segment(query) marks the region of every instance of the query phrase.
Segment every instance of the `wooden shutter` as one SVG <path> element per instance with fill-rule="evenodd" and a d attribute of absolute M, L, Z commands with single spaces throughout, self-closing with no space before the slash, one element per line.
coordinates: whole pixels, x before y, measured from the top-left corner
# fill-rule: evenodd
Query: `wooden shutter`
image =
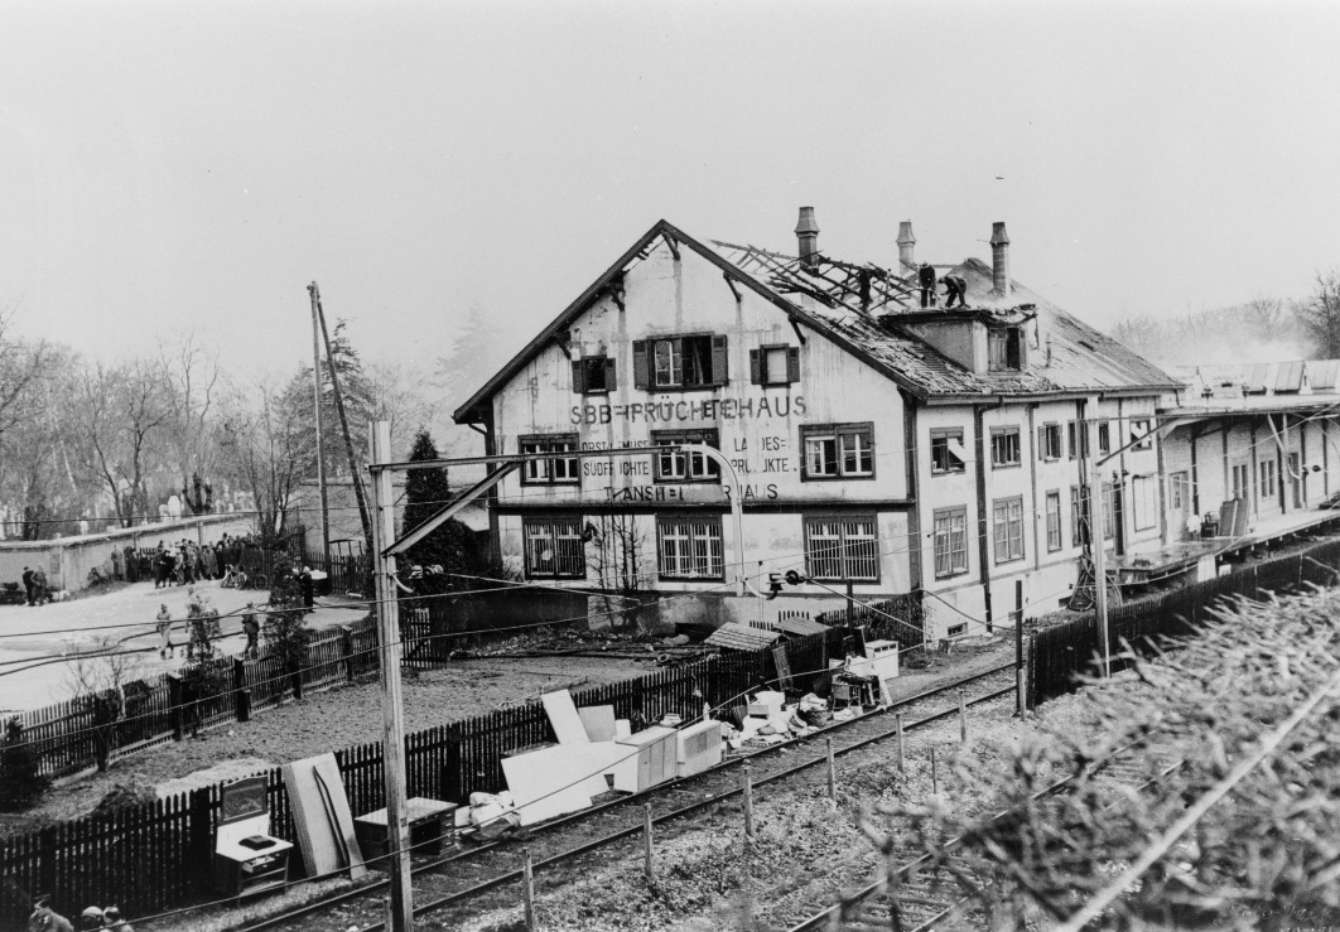
<path fill-rule="evenodd" d="M 604 361 L 605 391 L 612 392 L 616 389 L 616 375 L 615 360 L 610 357 L 606 357 Z"/>
<path fill-rule="evenodd" d="M 1041 426 L 1037 428 L 1037 460 L 1046 460 L 1046 426 Z"/>
<path fill-rule="evenodd" d="M 650 389 L 649 349 L 647 340 L 634 340 L 633 345 L 633 365 L 634 387 L 638 389 Z"/>
<path fill-rule="evenodd" d="M 712 384 L 723 385 L 729 381 L 727 355 L 727 336 L 714 334 L 711 338 L 712 370 Z"/>
<path fill-rule="evenodd" d="M 794 383 L 800 381 L 800 372 L 799 347 L 787 347 L 787 378 L 789 383 Z"/>
<path fill-rule="evenodd" d="M 584 360 L 576 360 L 571 363 L 572 371 L 572 383 L 573 391 L 577 393 L 585 393 L 586 389 Z"/>
<path fill-rule="evenodd" d="M 763 384 L 762 359 L 762 351 L 757 349 L 753 349 L 749 351 L 750 369 L 750 378 L 751 384 L 759 385 Z"/>

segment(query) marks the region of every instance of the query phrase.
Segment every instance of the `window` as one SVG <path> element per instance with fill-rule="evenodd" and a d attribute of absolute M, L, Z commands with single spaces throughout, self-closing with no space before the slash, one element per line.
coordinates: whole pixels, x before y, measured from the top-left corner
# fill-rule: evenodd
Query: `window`
<path fill-rule="evenodd" d="M 801 436 L 804 453 L 804 468 L 802 479 L 807 480 L 849 478 L 869 478 L 874 476 L 873 443 L 873 426 L 869 422 L 860 424 L 817 425 L 802 427 Z"/>
<path fill-rule="evenodd" d="M 1248 463 L 1232 465 L 1231 474 L 1232 498 L 1247 500 L 1250 486 L 1250 473 Z"/>
<path fill-rule="evenodd" d="M 807 572 L 812 578 L 822 581 L 864 581 L 879 582 L 879 559 L 875 520 L 873 516 L 861 517 L 808 517 L 804 520 Z"/>
<path fill-rule="evenodd" d="M 1106 421 L 1098 425 L 1098 448 L 1100 456 L 1110 454 L 1111 450 L 1110 433 L 1110 425 Z"/>
<path fill-rule="evenodd" d="M 993 467 L 1019 466 L 1021 462 L 1019 427 L 1006 427 L 1004 428 L 991 428 L 991 450 Z"/>
<path fill-rule="evenodd" d="M 946 636 L 951 638 L 967 635 L 967 622 L 962 622 L 957 624 L 948 626 L 946 630 Z"/>
<path fill-rule="evenodd" d="M 966 523 L 966 507 L 938 509 L 933 513 L 934 565 L 935 578 L 940 579 L 967 572 L 968 566 Z"/>
<path fill-rule="evenodd" d="M 963 445 L 963 429 L 932 429 L 930 433 L 931 461 L 931 474 L 964 473 L 967 457 L 967 453 Z"/>
<path fill-rule="evenodd" d="M 651 390 L 692 389 L 716 387 L 727 384 L 727 344 L 725 335 L 702 334 L 633 341 L 634 385 L 638 388 Z"/>
<path fill-rule="evenodd" d="M 546 518 L 525 518 L 523 524 L 526 574 L 528 578 L 585 578 L 586 565 L 580 516 Z"/>
<path fill-rule="evenodd" d="M 1169 491 L 1170 507 L 1174 510 L 1182 510 L 1188 507 L 1189 497 L 1189 474 L 1185 471 L 1179 471 L 1171 474 L 1169 481 Z"/>
<path fill-rule="evenodd" d="M 1072 460 L 1076 459 L 1078 449 L 1077 444 L 1076 421 L 1072 420 L 1067 423 L 1067 440 L 1068 458 Z"/>
<path fill-rule="evenodd" d="M 551 459 L 529 460 L 524 463 L 521 480 L 523 485 L 549 484 L 579 484 L 578 458 L 574 457 L 556 457 Z M 520 452 L 524 454 L 537 454 L 575 451 L 579 448 L 577 434 L 519 437 L 518 443 Z"/>
<path fill-rule="evenodd" d="M 1038 454 L 1040 459 L 1051 461 L 1062 459 L 1062 442 L 1060 425 L 1056 423 L 1048 423 L 1038 428 Z"/>
<path fill-rule="evenodd" d="M 572 362 L 573 384 L 574 392 L 585 394 L 607 394 L 616 388 L 615 370 L 615 361 L 602 354 L 583 358 Z"/>
<path fill-rule="evenodd" d="M 1132 480 L 1132 514 L 1134 530 L 1138 531 L 1151 529 L 1157 526 L 1158 507 L 1156 478 L 1152 476 L 1134 476 Z"/>
<path fill-rule="evenodd" d="M 1046 492 L 1045 505 L 1047 550 L 1052 553 L 1059 550 L 1063 547 L 1061 520 L 1061 502 L 1059 489 Z"/>
<path fill-rule="evenodd" d="M 655 481 L 659 483 L 683 483 L 717 481 L 720 472 L 718 463 L 701 452 L 667 449 L 657 452 L 653 458 Z M 651 436 L 654 445 L 661 445 L 685 443 L 704 443 L 715 448 L 719 447 L 718 430 L 652 431 Z"/>
<path fill-rule="evenodd" d="M 658 569 L 660 577 L 666 579 L 695 579 L 718 580 L 724 579 L 724 566 L 721 519 L 717 517 L 659 517 L 657 521 L 658 545 Z"/>
<path fill-rule="evenodd" d="M 1262 500 L 1272 497 L 1277 494 L 1277 465 L 1275 460 L 1263 460 L 1259 462 L 1260 486 L 1260 496 Z"/>
<path fill-rule="evenodd" d="M 995 552 L 995 560 L 997 564 L 1023 559 L 1024 555 L 1024 539 L 1022 503 L 1022 495 L 1011 498 L 998 500 L 993 503 L 993 525 Z"/>
<path fill-rule="evenodd" d="M 785 385 L 799 381 L 799 348 L 783 344 L 778 345 L 766 345 L 750 352 L 751 383 L 766 386 L 774 386 Z"/>
<path fill-rule="evenodd" d="M 1132 419 L 1129 423 L 1129 441 L 1133 450 L 1148 450 L 1152 448 L 1152 442 L 1151 423 L 1149 419 Z"/>
<path fill-rule="evenodd" d="M 1023 339 L 1019 328 L 992 329 L 988 333 L 988 371 L 1017 371 L 1023 368 Z"/>

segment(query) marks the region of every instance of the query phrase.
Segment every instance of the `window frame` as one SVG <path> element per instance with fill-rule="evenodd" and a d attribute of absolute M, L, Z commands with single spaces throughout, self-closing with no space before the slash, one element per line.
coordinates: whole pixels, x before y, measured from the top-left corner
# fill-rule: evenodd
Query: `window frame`
<path fill-rule="evenodd" d="M 934 576 L 937 580 L 950 578 L 968 573 L 969 567 L 967 524 L 967 509 L 965 505 L 934 509 L 932 515 L 932 563 Z M 946 545 L 942 550 L 942 521 L 952 522 L 956 519 L 961 520 L 961 528 L 956 531 L 952 524 L 945 528 L 943 535 Z M 954 546 L 956 533 L 961 534 L 962 542 L 960 566 L 954 558 L 960 554 L 960 550 Z M 947 557 L 948 568 L 942 571 L 941 566 L 941 552 Z"/>
<path fill-rule="evenodd" d="M 727 334 L 708 331 L 691 331 L 682 333 L 650 336 L 645 339 L 633 341 L 634 375 L 634 388 L 650 392 L 695 391 L 716 389 L 729 383 L 729 343 Z M 704 360 L 708 368 L 705 379 L 689 381 L 690 355 L 688 351 L 688 341 L 704 341 L 704 354 L 693 357 Z M 667 381 L 660 381 L 661 368 L 658 364 L 659 349 L 663 344 L 669 347 Z"/>
<path fill-rule="evenodd" d="M 1131 450 L 1140 451 L 1145 451 L 1153 448 L 1154 431 L 1151 418 L 1142 417 L 1129 419 L 1128 440 Z M 1142 436 L 1143 440 L 1135 441 L 1136 436 Z"/>
<path fill-rule="evenodd" d="M 881 581 L 882 569 L 879 547 L 879 529 L 876 513 L 853 514 L 821 513 L 802 514 L 802 523 L 806 570 L 807 576 L 819 582 L 848 582 L 867 584 L 877 584 Z M 841 575 L 819 575 L 813 554 L 812 527 L 822 522 L 840 524 L 838 560 L 842 571 Z M 853 559 L 847 535 L 847 525 L 859 523 L 869 523 L 870 531 L 869 538 L 862 537 L 857 540 L 868 541 L 873 550 L 869 557 L 874 569 L 874 576 L 857 576 L 850 573 L 850 564 Z M 863 559 L 858 553 L 854 559 Z"/>
<path fill-rule="evenodd" d="M 993 555 L 995 564 L 999 565 L 1026 560 L 1026 550 L 1024 538 L 1023 498 L 1021 494 L 992 500 Z M 1001 542 L 1005 544 L 1005 554 L 1002 558 Z M 1005 509 L 1005 519 L 1001 520 L 1001 509 Z M 1017 553 L 1012 549 L 1017 537 Z M 1004 532 L 1003 542 L 1000 532 L 1003 528 Z"/>
<path fill-rule="evenodd" d="M 1071 531 L 1072 547 L 1079 547 L 1083 546 L 1081 522 L 1085 512 L 1085 499 L 1082 486 L 1075 484 L 1070 485 L 1072 513 L 1071 524 Z"/>
<path fill-rule="evenodd" d="M 720 464 L 701 453 L 677 451 L 663 451 L 656 447 L 677 443 L 705 443 L 720 450 L 719 430 L 715 428 L 696 428 L 659 431 L 650 431 L 653 472 L 653 483 L 659 485 L 720 484 Z M 684 465 L 684 477 L 666 476 L 663 472 L 663 458 L 668 456 L 682 460 Z M 705 469 L 700 473 L 693 469 L 693 463 L 700 459 Z"/>
<path fill-rule="evenodd" d="M 666 581 L 725 581 L 726 568 L 722 515 L 686 513 L 656 515 L 656 555 L 658 579 Z M 675 534 L 675 539 L 683 541 L 688 553 L 677 553 L 675 559 L 677 564 L 687 561 L 692 568 L 682 573 L 678 565 L 667 570 L 666 551 L 667 529 L 671 527 L 684 532 Z M 698 545 L 701 541 L 707 543 L 707 572 L 697 572 L 699 558 Z M 699 536 L 694 532 L 706 527 L 716 533 Z M 711 547 L 715 542 L 715 553 Z"/>
<path fill-rule="evenodd" d="M 1097 436 L 1098 452 L 1100 456 L 1111 454 L 1111 438 L 1110 423 L 1107 421 L 1103 421 L 1097 424 Z"/>
<path fill-rule="evenodd" d="M 1047 553 L 1053 553 L 1063 549 L 1061 497 L 1059 488 L 1046 491 L 1044 513 Z"/>
<path fill-rule="evenodd" d="M 523 515 L 522 526 L 523 567 L 527 579 L 587 579 L 588 572 L 583 535 L 583 519 L 581 514 Z M 549 539 L 554 552 L 552 572 L 544 572 L 535 568 L 532 558 L 532 540 L 531 529 L 540 527 L 550 528 Z M 576 541 L 581 560 L 581 571 L 560 572 L 560 540 Z M 573 533 L 563 536 L 558 533 L 560 523 L 570 523 Z"/>
<path fill-rule="evenodd" d="M 750 361 L 751 383 L 765 387 L 782 387 L 800 381 L 799 364 L 799 347 L 784 343 L 768 343 L 750 351 Z M 769 379 L 768 360 L 769 353 L 783 352 L 783 361 L 784 376 L 781 380 Z"/>
<path fill-rule="evenodd" d="M 569 458 L 556 458 L 539 461 L 528 461 L 523 463 L 520 470 L 520 483 L 524 486 L 581 486 L 580 459 L 575 456 Z M 575 433 L 534 434 L 517 436 L 517 449 L 519 453 L 574 452 L 579 450 L 579 434 Z M 570 450 L 554 450 L 550 449 L 526 450 L 525 446 L 532 445 L 552 446 L 558 444 L 570 444 Z M 562 464 L 570 464 L 571 477 L 555 478 L 556 467 Z M 543 468 L 544 476 L 532 475 L 532 466 Z"/>
<path fill-rule="evenodd" d="M 929 433 L 930 463 L 931 475 L 949 475 L 966 473 L 967 460 L 960 457 L 958 467 L 938 468 L 936 462 L 936 451 L 937 441 L 944 441 L 944 450 L 948 458 L 954 456 L 948 447 L 948 441 L 955 438 L 962 447 L 964 442 L 965 430 L 960 428 L 931 428 Z"/>
<path fill-rule="evenodd" d="M 804 425 L 800 428 L 801 482 L 823 482 L 853 480 L 872 480 L 876 478 L 876 459 L 873 422 L 849 422 L 841 423 Z M 811 472 L 809 440 L 828 440 L 831 436 L 833 443 L 833 461 L 836 472 L 832 474 L 816 474 Z M 847 450 L 844 445 L 844 437 L 864 438 L 867 442 L 866 454 L 869 459 L 869 472 L 846 472 Z M 862 452 L 858 449 L 857 453 L 858 459 Z"/>
<path fill-rule="evenodd" d="M 574 392 L 583 395 L 609 395 L 617 388 L 616 364 L 614 359 L 607 354 L 601 353 L 579 358 L 572 361 L 573 387 Z M 599 371 L 601 387 L 592 387 L 592 374 Z"/>
<path fill-rule="evenodd" d="M 1153 476 L 1133 476 L 1131 494 L 1132 527 L 1135 532 L 1151 530 L 1159 525 L 1158 511 L 1157 478 Z"/>
<path fill-rule="evenodd" d="M 1189 471 L 1185 470 L 1173 471 L 1169 476 L 1169 507 L 1175 511 L 1182 511 L 1186 509 L 1186 504 L 1189 497 Z"/>
<path fill-rule="evenodd" d="M 1017 372 L 1024 370 L 1024 338 L 1020 327 L 996 327 L 988 330 L 988 372 Z M 1013 358 L 1011 361 L 1011 349 L 1013 349 Z"/>
<path fill-rule="evenodd" d="M 1021 431 L 1019 425 L 1013 426 L 1002 426 L 990 428 L 990 435 L 991 464 L 993 469 L 1017 468 L 1022 466 L 1022 450 Z M 1014 436 L 1014 451 L 1015 459 L 1011 461 L 998 461 L 996 443 L 998 437 L 1004 438 Z"/>
<path fill-rule="evenodd" d="M 1059 462 L 1063 457 L 1061 426 L 1059 422 L 1044 422 L 1039 428 L 1038 459 L 1047 462 Z"/>

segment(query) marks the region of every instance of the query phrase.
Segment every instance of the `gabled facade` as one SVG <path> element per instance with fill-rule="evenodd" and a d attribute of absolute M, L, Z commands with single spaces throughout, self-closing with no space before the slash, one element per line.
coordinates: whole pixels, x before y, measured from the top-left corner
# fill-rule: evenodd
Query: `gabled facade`
<path fill-rule="evenodd" d="M 558 453 L 555 459 L 531 462 L 501 483 L 490 506 L 494 539 L 505 564 L 527 578 L 658 600 L 661 620 L 711 624 L 727 620 L 770 624 L 786 613 L 820 611 L 845 605 L 845 591 L 865 600 L 922 591 L 930 638 L 1008 619 L 1016 580 L 1024 580 L 1028 600 L 1053 607 L 1075 581 L 1078 421 L 1108 416 L 1112 450 L 1151 427 L 1157 400 L 1179 387 L 1170 377 L 1011 282 L 1003 224 L 991 267 L 974 260 L 944 270 L 967 281 L 967 310 L 920 309 L 906 268 L 914 256 L 901 235 L 900 269 L 841 262 L 819 253 L 813 213 L 802 211 L 797 257 L 721 242 L 702 242 L 663 221 L 655 225 L 456 413 L 456 421 L 483 426 L 487 453 Z M 1110 508 L 1120 547 L 1161 534 L 1156 435 L 1122 453 Z M 744 520 L 738 537 L 728 514 L 735 483 L 701 455 L 656 448 L 679 442 L 705 442 L 724 452 L 738 477 Z M 754 589 L 766 590 L 769 574 L 795 570 L 808 579 L 771 600 L 735 595 L 734 566 L 740 553 Z M 563 451 L 646 448 L 646 454 L 564 459 Z"/>

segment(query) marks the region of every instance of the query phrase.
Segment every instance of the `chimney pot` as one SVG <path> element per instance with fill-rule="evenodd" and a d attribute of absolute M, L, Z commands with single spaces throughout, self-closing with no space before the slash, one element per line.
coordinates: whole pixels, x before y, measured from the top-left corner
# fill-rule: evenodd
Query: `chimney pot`
<path fill-rule="evenodd" d="M 900 274 L 907 275 L 914 273 L 917 269 L 915 261 L 915 249 L 916 239 L 912 229 L 912 222 L 908 220 L 900 221 L 897 243 L 899 250 Z"/>
<path fill-rule="evenodd" d="M 802 206 L 799 210 L 799 216 L 795 231 L 798 242 L 798 255 L 803 265 L 808 268 L 816 266 L 818 253 L 817 240 L 819 229 L 812 206 Z"/>
<path fill-rule="evenodd" d="M 1011 292 L 1011 284 L 1009 272 L 1009 246 L 1010 242 L 1004 221 L 993 222 L 993 231 L 990 243 L 992 248 L 993 268 L 993 291 L 1000 296 L 1008 297 Z"/>

